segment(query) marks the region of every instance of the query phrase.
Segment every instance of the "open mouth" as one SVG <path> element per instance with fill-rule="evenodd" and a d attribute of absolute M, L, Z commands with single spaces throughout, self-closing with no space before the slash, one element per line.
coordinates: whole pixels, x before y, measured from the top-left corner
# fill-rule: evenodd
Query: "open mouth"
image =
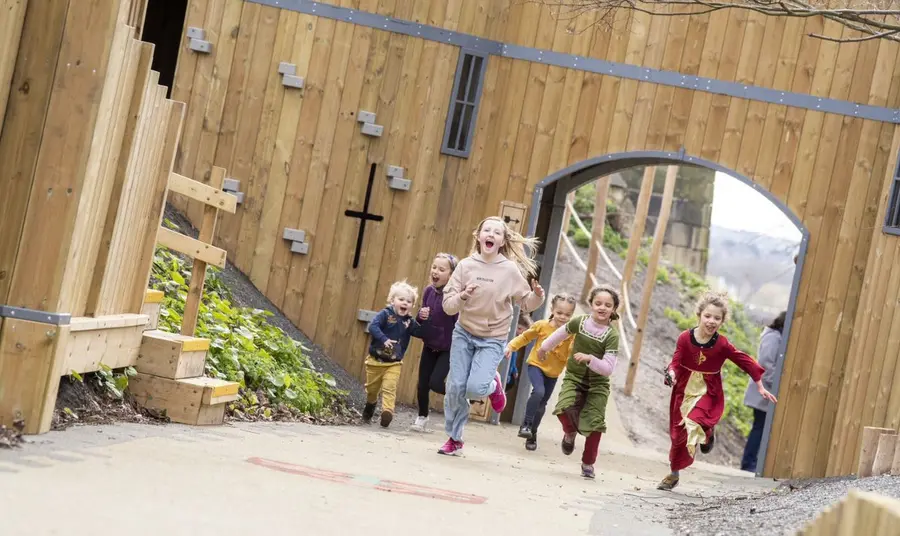
<path fill-rule="evenodd" d="M 490 240 L 486 240 L 485 243 L 485 247 L 488 249 L 493 249 L 494 245 L 495 245 L 494 241 Z"/>
<path fill-rule="evenodd" d="M 437 275 L 433 275 L 432 274 L 431 279 L 432 284 L 436 284 L 439 282 L 439 278 Z"/>

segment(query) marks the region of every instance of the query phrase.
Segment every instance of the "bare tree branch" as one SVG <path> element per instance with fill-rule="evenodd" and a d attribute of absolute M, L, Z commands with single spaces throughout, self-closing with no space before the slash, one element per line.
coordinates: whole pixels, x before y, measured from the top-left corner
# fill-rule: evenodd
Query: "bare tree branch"
<path fill-rule="evenodd" d="M 900 42 L 900 0 L 675 0 L 524 0 L 528 2 L 550 6 L 557 17 L 577 17 L 592 11 L 600 13 L 594 24 L 602 23 L 611 25 L 616 11 L 627 10 L 658 16 L 682 16 L 707 14 L 723 10 L 740 10 L 758 13 L 767 16 L 805 18 L 820 16 L 827 20 L 831 20 L 859 33 L 859 36 L 836 37 L 809 33 L 810 37 L 838 43 L 852 43 L 880 39 L 885 39 Z M 672 10 L 673 5 L 680 9 Z"/>

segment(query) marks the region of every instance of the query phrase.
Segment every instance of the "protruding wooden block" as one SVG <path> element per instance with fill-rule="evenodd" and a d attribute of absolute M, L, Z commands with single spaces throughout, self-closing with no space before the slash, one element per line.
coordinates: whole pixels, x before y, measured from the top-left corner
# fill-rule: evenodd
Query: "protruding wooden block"
<path fill-rule="evenodd" d="M 238 399 L 239 383 L 204 377 L 173 380 L 139 372 L 135 377 L 131 378 L 128 389 L 141 406 L 157 410 L 164 410 L 166 415 L 174 422 L 192 425 L 214 425 L 223 424 L 225 404 Z"/>
<path fill-rule="evenodd" d="M 145 294 L 141 313 L 149 317 L 149 321 L 146 327 L 147 330 L 154 330 L 158 329 L 161 306 L 164 297 L 164 293 L 158 290 L 148 289 Z"/>
<path fill-rule="evenodd" d="M 896 431 L 888 428 L 870 427 L 864 427 L 858 464 L 857 477 L 862 478 L 872 476 L 872 472 L 880 436 L 883 434 L 896 434 Z"/>
<path fill-rule="evenodd" d="M 485 422 L 489 420 L 491 413 L 491 406 L 488 398 L 485 398 L 479 401 L 476 401 L 470 406 L 469 419 Z"/>
<path fill-rule="evenodd" d="M 172 379 L 192 378 L 202 376 L 204 372 L 205 359 L 210 340 L 201 338 L 191 337 L 155 330 L 144 332 L 136 366 L 139 372 Z"/>
<path fill-rule="evenodd" d="M 872 475 L 877 476 L 887 474 L 890 472 L 894 457 L 897 441 L 897 434 L 880 434 L 878 442 L 876 453 L 873 464 Z"/>

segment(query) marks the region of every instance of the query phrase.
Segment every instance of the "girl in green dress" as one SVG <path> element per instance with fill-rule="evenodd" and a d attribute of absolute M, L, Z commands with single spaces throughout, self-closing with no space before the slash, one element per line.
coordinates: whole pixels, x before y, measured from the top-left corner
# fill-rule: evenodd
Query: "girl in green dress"
<path fill-rule="evenodd" d="M 619 319 L 616 311 L 620 302 L 618 292 L 610 285 L 601 285 L 592 289 L 589 295 L 591 314 L 575 316 L 546 339 L 539 351 L 539 357 L 546 355 L 570 335 L 575 335 L 566 367 L 566 371 L 554 414 L 558 416 L 564 431 L 564 436 L 561 445 L 563 453 L 568 456 L 574 451 L 576 434 L 580 433 L 586 437 L 581 469 L 583 477 L 593 479 L 600 438 L 606 430 L 605 415 L 610 389 L 610 377 L 616 366 L 619 340 L 617 331 L 610 325 L 610 321 Z"/>

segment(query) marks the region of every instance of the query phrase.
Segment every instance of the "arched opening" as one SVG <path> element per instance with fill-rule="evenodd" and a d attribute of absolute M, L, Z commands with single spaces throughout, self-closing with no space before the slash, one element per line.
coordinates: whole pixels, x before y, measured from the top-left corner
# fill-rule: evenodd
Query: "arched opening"
<path fill-rule="evenodd" d="M 637 167 L 677 165 L 683 167 L 705 168 L 714 172 L 719 176 L 726 176 L 737 181 L 736 187 L 746 189 L 738 184 L 742 183 L 763 197 L 771 208 L 775 208 L 795 227 L 800 237 L 796 250 L 796 259 L 786 305 L 778 304 L 787 311 L 773 385 L 773 392 L 777 394 L 794 316 L 800 279 L 809 239 L 809 231 L 782 201 L 748 178 L 716 163 L 687 155 L 682 152 L 632 152 L 607 155 L 586 160 L 557 172 L 543 180 L 535 187 L 528 225 L 528 233 L 541 239 L 541 244 L 538 256 L 541 265 L 540 282 L 549 293 L 554 279 L 554 271 L 562 244 L 561 232 L 566 216 L 566 201 L 569 193 L 600 178 Z M 761 474 L 765 461 L 774 412 L 767 411 L 758 458 L 757 474 Z M 520 424 L 524 411 L 524 401 L 530 386 L 526 378 L 518 387 L 516 405 L 512 421 Z M 637 317 L 637 306 L 640 302 L 641 296 L 630 296 L 630 301 L 635 307 L 633 316 Z M 533 318 L 545 318 L 547 302 L 543 307 L 534 313 Z M 623 374 L 621 364 L 617 374 Z M 673 348 L 664 348 L 670 354 Z M 660 381 L 660 390 L 664 389 Z"/>

